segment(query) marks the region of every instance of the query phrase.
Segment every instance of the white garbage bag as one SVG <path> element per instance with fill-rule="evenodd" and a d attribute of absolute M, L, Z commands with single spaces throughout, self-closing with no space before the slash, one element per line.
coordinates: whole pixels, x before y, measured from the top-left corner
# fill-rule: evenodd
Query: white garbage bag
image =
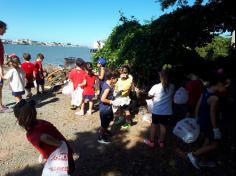
<path fill-rule="evenodd" d="M 63 86 L 62 93 L 63 94 L 69 96 L 71 96 L 74 90 L 73 84 L 74 83 L 70 82 L 64 87 Z"/>
<path fill-rule="evenodd" d="M 175 93 L 174 98 L 174 103 L 177 104 L 186 104 L 188 101 L 189 97 L 188 92 L 184 87 L 180 87 Z"/>
<path fill-rule="evenodd" d="M 68 151 L 67 144 L 63 141 L 60 147 L 59 147 L 52 153 L 51 154 L 48 159 L 44 167 L 42 174 L 42 176 L 69 176 L 68 173 L 69 168 L 68 161 Z"/>
<path fill-rule="evenodd" d="M 83 97 L 82 92 L 83 94 L 83 88 L 82 90 L 79 86 L 77 89 L 72 92 L 71 97 L 71 105 L 80 106 L 82 102 Z"/>
<path fill-rule="evenodd" d="M 200 133 L 200 128 L 198 124 L 197 123 L 197 119 L 193 118 L 184 118 L 178 122 L 173 130 L 173 133 L 180 138 L 186 143 L 191 143 L 196 141 Z"/>
<path fill-rule="evenodd" d="M 152 99 L 148 99 L 146 100 L 148 111 L 148 112 L 152 113 L 153 107 L 153 100 Z"/>

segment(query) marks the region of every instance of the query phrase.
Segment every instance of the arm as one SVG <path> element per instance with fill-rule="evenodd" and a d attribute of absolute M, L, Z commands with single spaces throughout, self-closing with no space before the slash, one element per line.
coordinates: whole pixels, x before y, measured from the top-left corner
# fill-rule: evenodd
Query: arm
<path fill-rule="evenodd" d="M 109 89 L 105 89 L 105 90 L 102 95 L 101 100 L 101 102 L 109 104 L 112 104 L 112 101 L 108 99 L 107 98 L 110 90 Z"/>
<path fill-rule="evenodd" d="M 98 74 L 98 78 L 101 80 L 103 80 L 105 75 L 105 68 L 103 67 L 101 67 L 101 71 L 99 76 Z"/>
<path fill-rule="evenodd" d="M 213 128 L 217 128 L 216 117 L 217 116 L 218 102 L 219 101 L 218 98 L 219 97 L 213 96 L 209 98 L 210 110 L 211 121 Z"/>
<path fill-rule="evenodd" d="M 197 103 L 195 110 L 195 117 L 197 117 L 199 112 L 200 105 L 202 100 L 202 95 L 201 95 Z"/>
<path fill-rule="evenodd" d="M 3 67 L 4 66 L 0 65 L 0 81 L 2 79 L 3 73 Z"/>
<path fill-rule="evenodd" d="M 62 143 L 51 136 L 47 134 L 46 135 L 45 133 L 40 136 L 40 141 L 52 146 L 59 147 L 61 144 Z"/>
<path fill-rule="evenodd" d="M 85 78 L 81 84 L 78 84 L 79 88 L 80 87 L 86 86 L 87 82 Z"/>

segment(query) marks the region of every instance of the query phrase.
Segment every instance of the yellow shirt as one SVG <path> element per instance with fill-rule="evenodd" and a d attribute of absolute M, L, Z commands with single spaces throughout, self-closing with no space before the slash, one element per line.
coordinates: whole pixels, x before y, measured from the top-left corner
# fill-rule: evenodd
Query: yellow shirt
<path fill-rule="evenodd" d="M 133 77 L 130 75 L 129 74 L 127 79 L 123 79 L 119 78 L 116 84 L 116 86 L 115 90 L 118 91 L 122 91 L 122 94 L 121 95 L 125 97 L 125 96 L 129 96 L 129 92 L 130 92 L 133 81 Z"/>

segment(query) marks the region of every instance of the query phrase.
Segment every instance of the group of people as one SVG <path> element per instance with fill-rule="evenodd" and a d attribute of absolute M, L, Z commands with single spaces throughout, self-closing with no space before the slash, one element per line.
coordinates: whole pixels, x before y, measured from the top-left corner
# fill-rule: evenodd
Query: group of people
<path fill-rule="evenodd" d="M 126 129 L 132 125 L 132 117 L 129 109 L 130 101 L 130 94 L 133 84 L 133 78 L 130 73 L 130 68 L 126 65 L 122 66 L 119 70 L 106 68 L 106 58 L 100 57 L 97 62 L 98 73 L 95 73 L 92 64 L 80 58 L 76 59 L 76 67 L 70 71 L 68 78 L 73 88 L 71 96 L 71 110 L 80 109 L 75 115 L 83 116 L 87 113 L 89 115 L 93 113 L 94 101 L 96 95 L 99 101 L 99 113 L 101 125 L 98 131 L 98 142 L 102 144 L 109 144 L 111 141 L 112 134 L 109 130 L 109 126 L 114 117 L 114 113 L 118 117 L 114 124 L 119 124 L 123 123 L 122 127 Z M 37 114 L 34 102 L 22 99 L 25 89 L 30 97 L 31 95 L 31 89 L 34 85 L 33 81 L 36 80 L 37 84 L 37 93 L 39 93 L 39 85 L 42 85 L 42 91 L 44 91 L 44 79 L 42 65 L 44 56 L 39 53 L 34 64 L 30 63 L 31 58 L 29 54 L 24 54 L 24 58 L 25 62 L 20 65 L 20 59 L 15 55 L 10 55 L 7 63 L 11 68 L 4 76 L 2 67 L 3 63 L 3 46 L 0 41 L 0 99 L 1 101 L 1 94 L 3 79 L 10 79 L 10 85 L 12 89 L 12 93 L 16 98 L 17 105 L 14 108 L 14 113 L 18 121 L 19 125 L 25 129 L 27 133 L 27 138 L 46 160 L 53 151 L 61 145 L 64 140 L 68 148 L 68 160 L 69 164 L 68 173 L 72 173 L 76 167 L 72 156 L 73 152 L 69 144 L 61 133 L 50 123 L 36 118 Z M 225 76 L 215 73 L 204 83 L 198 79 L 191 80 L 184 88 L 188 91 L 188 110 L 186 115 L 197 117 L 201 132 L 205 135 L 205 140 L 202 147 L 186 155 L 189 160 L 198 170 L 201 166 L 213 166 L 208 157 L 209 154 L 217 149 L 221 138 L 221 134 L 217 120 L 219 106 L 220 94 L 226 90 L 230 83 Z M 165 64 L 159 73 L 160 83 L 154 85 L 147 94 L 153 100 L 152 120 L 150 132 L 150 138 L 144 139 L 144 143 L 151 148 L 158 146 L 161 148 L 165 147 L 167 128 L 169 121 L 173 116 L 173 98 L 177 88 L 171 83 L 173 70 L 171 65 Z M 0 36 L 6 31 L 6 24 L 0 21 Z M 89 101 L 89 107 L 86 113 L 85 102 Z M 78 93 L 73 92 L 80 92 L 81 100 L 78 102 Z M 1 108 L 1 112 L 5 108 L 0 101 Z"/>

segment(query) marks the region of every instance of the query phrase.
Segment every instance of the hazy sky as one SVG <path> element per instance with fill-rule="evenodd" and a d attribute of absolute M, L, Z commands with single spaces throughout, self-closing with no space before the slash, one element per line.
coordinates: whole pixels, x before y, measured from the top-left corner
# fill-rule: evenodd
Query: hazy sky
<path fill-rule="evenodd" d="M 41 41 L 72 42 L 71 43 L 91 46 L 95 40 L 106 39 L 109 35 L 114 27 L 119 23 L 119 11 L 122 11 L 127 17 L 134 16 L 141 22 L 149 20 L 153 17 L 157 17 L 164 13 L 161 9 L 159 3 L 155 3 L 155 0 L 0 0 L 1 8 L 0 15 L 0 19 L 8 24 L 8 29 L 3 38 L 10 39 L 29 39 Z"/>

